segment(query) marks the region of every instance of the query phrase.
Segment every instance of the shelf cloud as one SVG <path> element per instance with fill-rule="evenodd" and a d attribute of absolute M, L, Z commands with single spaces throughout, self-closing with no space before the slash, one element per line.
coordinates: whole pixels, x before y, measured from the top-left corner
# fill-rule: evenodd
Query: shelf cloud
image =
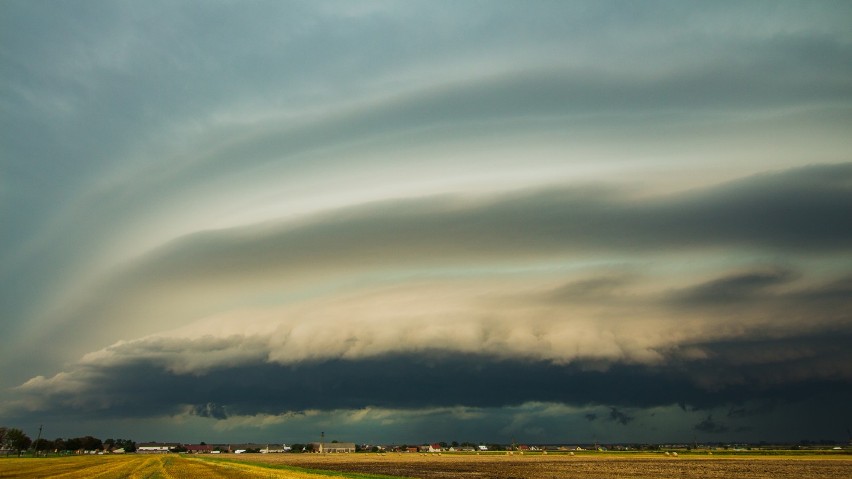
<path fill-rule="evenodd" d="M 58 434 L 207 436 L 298 441 L 318 427 L 376 441 L 445 440 L 456 431 L 479 442 L 525 436 L 541 442 L 587 439 L 670 442 L 699 435 L 736 440 L 838 437 L 832 426 L 849 418 L 852 317 L 852 139 L 852 63 L 851 8 L 843 3 L 715 5 L 588 3 L 554 4 L 330 2 L 313 3 L 139 5 L 105 2 L 71 6 L 10 2 L 0 23 L 0 361 L 9 366 L 0 379 L 0 425 L 28 428 L 50 417 Z"/>

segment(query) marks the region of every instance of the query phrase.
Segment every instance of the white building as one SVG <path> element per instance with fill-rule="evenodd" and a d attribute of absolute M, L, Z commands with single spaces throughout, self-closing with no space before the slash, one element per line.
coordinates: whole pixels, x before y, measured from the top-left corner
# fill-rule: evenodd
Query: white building
<path fill-rule="evenodd" d="M 139 453 L 168 453 L 174 450 L 180 444 L 172 443 L 142 443 L 137 445 L 136 452 Z"/>

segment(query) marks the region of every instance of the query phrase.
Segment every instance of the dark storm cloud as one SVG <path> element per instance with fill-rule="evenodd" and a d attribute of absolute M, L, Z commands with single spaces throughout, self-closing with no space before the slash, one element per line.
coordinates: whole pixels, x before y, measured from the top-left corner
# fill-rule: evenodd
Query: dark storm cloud
<path fill-rule="evenodd" d="M 614 407 L 610 407 L 609 421 L 617 422 L 623 425 L 627 425 L 636 418 Z"/>
<path fill-rule="evenodd" d="M 777 337 L 770 335 L 759 337 L 743 337 L 733 340 L 702 342 L 693 344 L 706 352 L 708 360 L 696 362 L 693 367 L 706 380 L 713 378 L 726 382 L 750 382 L 756 385 L 794 379 L 802 380 L 811 377 L 833 377 L 849 379 L 852 375 L 852 367 L 849 366 L 852 354 L 846 346 L 851 336 L 844 325 L 835 329 L 829 326 L 816 333 L 801 332 L 793 336 Z"/>
<path fill-rule="evenodd" d="M 724 424 L 714 420 L 712 414 L 708 414 L 708 416 L 700 422 L 694 426 L 694 430 L 707 433 L 718 434 L 724 433 L 729 431 L 729 427 Z"/>
<path fill-rule="evenodd" d="M 840 395 L 852 396 L 852 383 L 847 379 L 802 379 L 773 384 L 738 383 L 707 389 L 696 384 L 693 376 L 705 372 L 687 363 L 671 368 L 616 365 L 605 371 L 586 370 L 582 365 L 556 365 L 544 362 L 498 360 L 492 357 L 436 350 L 416 354 L 400 354 L 354 361 L 338 360 L 307 362 L 288 366 L 260 363 L 214 369 L 205 374 L 177 374 L 147 362 L 136 362 L 114 367 L 90 365 L 72 372 L 66 377 L 53 379 L 51 384 L 32 382 L 18 389 L 32 397 L 42 415 L 62 415 L 72 411 L 83 415 L 149 417 L 180 413 L 189 407 L 191 414 L 221 419 L 234 415 L 279 414 L 293 411 L 351 409 L 370 407 L 408 409 L 463 406 L 485 408 L 496 408 L 534 402 L 547 402 L 581 406 L 602 405 L 610 407 L 607 419 L 625 425 L 635 419 L 623 410 L 678 404 L 698 410 L 762 401 L 799 402 Z M 744 363 L 740 368 L 760 374 L 761 370 Z"/>
<path fill-rule="evenodd" d="M 778 407 L 778 401 L 774 399 L 769 399 L 761 402 L 755 402 L 748 405 L 732 405 L 727 411 L 726 416 L 730 419 L 746 418 L 756 416 L 774 410 Z"/>
<path fill-rule="evenodd" d="M 201 417 L 205 417 L 222 420 L 228 417 L 227 409 L 223 406 L 212 403 L 207 403 L 205 404 L 196 404 L 191 407 L 191 414 Z"/>

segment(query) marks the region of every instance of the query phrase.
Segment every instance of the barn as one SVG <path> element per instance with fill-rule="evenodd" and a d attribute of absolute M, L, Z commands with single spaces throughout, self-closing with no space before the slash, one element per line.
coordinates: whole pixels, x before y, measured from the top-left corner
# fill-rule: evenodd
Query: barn
<path fill-rule="evenodd" d="M 331 442 L 332 443 L 323 442 L 315 442 L 311 443 L 312 449 L 323 453 L 355 453 L 355 443 Z"/>

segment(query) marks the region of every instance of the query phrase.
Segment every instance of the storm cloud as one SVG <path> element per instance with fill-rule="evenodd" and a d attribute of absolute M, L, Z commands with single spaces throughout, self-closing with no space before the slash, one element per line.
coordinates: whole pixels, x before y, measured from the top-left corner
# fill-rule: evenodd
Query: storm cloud
<path fill-rule="evenodd" d="M 418 433 L 449 434 L 456 428 L 472 441 L 527 437 L 546 442 L 561 440 L 560 430 L 578 431 L 572 439 L 672 440 L 703 433 L 712 438 L 835 437 L 829 417 L 848 418 L 852 312 L 852 46 L 850 5 L 840 2 L 807 6 L 786 2 L 731 4 L 581 2 L 521 5 L 510 2 L 345 2 L 170 5 L 94 2 L 78 5 L 10 1 L 0 19 L 0 356 L 0 425 L 30 428 L 47 416 L 69 436 L 91 434 L 131 437 L 138 431 L 176 435 L 231 433 L 254 442 L 286 431 L 340 430 L 354 436 L 435 441 Z M 783 414 L 797 419 L 785 430 L 776 423 Z"/>
<path fill-rule="evenodd" d="M 849 290 L 846 277 L 814 270 L 806 262 L 848 252 L 852 231 L 846 218 L 852 214 L 852 166 L 845 164 L 810 168 L 751 178 L 704 190 L 659 198 L 633 197 L 617 191 L 580 188 L 553 189 L 474 199 L 443 197 L 372 204 L 292 222 L 200 233 L 182 238 L 138 260 L 99 287 L 96 303 L 66 313 L 77 318 L 46 333 L 60 335 L 87 322 L 100 325 L 99 334 L 131 330 L 151 334 L 162 328 L 174 329 L 176 320 L 196 315 L 200 296 L 215 292 L 220 302 L 243 301 L 246 295 L 276 296 L 277 313 L 246 312 L 231 320 L 201 319 L 195 330 L 221 325 L 226 332 L 255 327 L 282 340 L 270 357 L 293 361 L 325 355 L 404 352 L 409 348 L 457 348 L 468 352 L 490 350 L 568 361 L 584 355 L 575 346 L 595 339 L 573 336 L 571 328 L 606 332 L 598 344 L 584 344 L 580 349 L 598 352 L 605 359 L 639 358 L 646 350 L 677 346 L 666 342 L 728 334 L 718 327 L 732 321 L 737 328 L 781 335 L 848 327 Z M 712 259 L 717 248 L 786 255 L 787 266 L 751 266 L 752 271 L 729 273 L 685 289 L 661 284 L 653 272 L 638 273 L 632 264 L 675 255 L 702 255 Z M 522 275 L 511 270 L 521 263 L 567 265 L 568 284 L 548 291 L 559 279 L 558 272 Z M 521 298 L 511 287 L 519 281 L 542 290 Z M 671 333 L 692 317 L 691 331 L 665 339 L 654 336 Z M 459 295 L 448 282 L 478 290 L 477 296 Z M 624 344 L 599 348 L 610 334 L 623 337 Z M 329 303 L 329 287 L 350 291 Z M 322 342 L 325 336 L 330 337 L 327 348 L 310 347 L 300 341 Z M 606 309 L 601 303 L 609 304 L 610 313 L 588 313 L 578 308 Z M 365 310 L 361 319 L 347 315 L 343 309 Z M 581 261 L 593 263 L 573 272 L 572 263 Z M 630 344 L 654 337 L 631 352 Z M 616 317 L 631 308 L 633 319 Z M 574 318 L 557 320 L 573 308 Z M 612 257 L 631 257 L 609 266 Z M 109 324 L 109 319 L 121 315 L 125 321 Z M 422 313 L 427 310 L 438 316 L 428 320 Z M 720 319 L 721 310 L 735 313 Z"/>
<path fill-rule="evenodd" d="M 69 409 L 94 416 L 153 417 L 179 414 L 188 405 L 197 416 L 224 419 L 231 415 L 253 416 L 263 414 L 275 415 L 310 410 L 355 410 L 370 407 L 378 408 L 417 409 L 457 407 L 494 408 L 540 402 L 578 406 L 601 405 L 611 407 L 606 419 L 626 425 L 634 418 L 619 408 L 647 408 L 679 404 L 698 411 L 777 398 L 784 402 L 804 402 L 829 394 L 848 396 L 852 393 L 847 377 L 837 378 L 793 380 L 769 385 L 752 386 L 742 383 L 708 389 L 696 383 L 693 375 L 702 373 L 699 367 L 662 368 L 619 365 L 599 370 L 587 369 L 579 365 L 567 366 L 538 361 L 513 361 L 480 355 L 431 350 L 428 355 L 400 354 L 357 360 L 310 361 L 292 365 L 254 364 L 239 366 L 221 366 L 203 374 L 178 374 L 145 362 L 111 367 L 90 366 L 63 377 L 33 380 L 18 388 L 29 393 L 45 415 L 60 415 Z M 69 396 L 73 383 L 81 387 Z M 747 371 L 752 366 L 745 362 L 743 366 Z"/>

